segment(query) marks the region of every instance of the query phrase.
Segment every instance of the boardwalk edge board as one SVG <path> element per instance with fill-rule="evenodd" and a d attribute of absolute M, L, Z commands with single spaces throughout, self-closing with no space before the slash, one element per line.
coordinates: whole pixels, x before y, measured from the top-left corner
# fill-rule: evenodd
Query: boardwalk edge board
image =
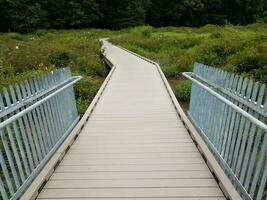
<path fill-rule="evenodd" d="M 223 170 L 220 166 L 215 158 L 203 140 L 194 126 L 184 112 L 174 94 L 164 74 L 161 69 L 160 65 L 156 62 L 152 60 L 135 53 L 118 45 L 115 45 L 118 47 L 144 60 L 156 66 L 164 84 L 168 92 L 173 104 L 180 118 L 189 132 L 189 133 L 200 152 L 204 158 L 208 166 L 218 182 L 219 185 L 226 197 L 232 200 L 242 200 L 241 196 L 239 194 L 229 179 L 225 174 Z"/>
<path fill-rule="evenodd" d="M 84 126 L 88 120 L 91 115 L 92 112 L 97 104 L 114 72 L 116 68 L 104 54 L 103 53 L 103 57 L 111 69 L 108 75 L 98 91 L 96 95 L 90 105 L 81 119 L 73 130 L 70 134 L 65 140 L 46 165 L 41 172 L 32 183 L 31 185 L 25 192 L 21 197 L 20 200 L 31 200 L 36 199 L 39 193 L 53 173 L 65 155 L 84 127 Z"/>

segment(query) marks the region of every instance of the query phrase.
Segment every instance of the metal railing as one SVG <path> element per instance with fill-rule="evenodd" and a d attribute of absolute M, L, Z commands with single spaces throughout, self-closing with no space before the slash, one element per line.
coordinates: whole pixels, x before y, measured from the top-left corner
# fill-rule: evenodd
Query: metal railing
<path fill-rule="evenodd" d="M 82 77 L 71 77 L 71 73 L 69 68 L 63 68 L 46 76 L 42 76 L 7 88 L 3 88 L 3 92 L 0 95 L 0 164 L 1 168 L 0 175 L 0 190 L 2 199 L 17 199 L 21 196 L 36 177 L 77 123 L 79 119 L 77 111 L 74 93 L 73 84 L 80 80 Z"/>
<path fill-rule="evenodd" d="M 267 162 L 267 127 L 266 123 L 267 109 L 267 103 L 266 86 L 239 76 L 225 72 L 221 70 L 196 63 L 194 67 L 194 72 L 189 72 L 183 73 L 187 78 L 193 81 L 192 86 L 190 102 L 190 108 L 188 114 L 191 120 L 227 175 L 241 195 L 243 199 L 253 199 L 260 200 L 266 198 Z"/>

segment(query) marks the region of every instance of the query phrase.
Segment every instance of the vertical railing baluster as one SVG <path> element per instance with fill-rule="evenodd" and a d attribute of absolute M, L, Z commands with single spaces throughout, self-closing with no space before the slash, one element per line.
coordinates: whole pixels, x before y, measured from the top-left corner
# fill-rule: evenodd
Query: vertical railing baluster
<path fill-rule="evenodd" d="M 238 117 L 237 124 L 234 131 L 237 136 L 236 140 L 236 144 L 232 147 L 232 152 L 233 156 L 230 165 L 231 165 L 233 170 L 235 170 L 236 164 L 237 159 L 240 147 L 242 135 L 244 130 L 245 121 L 244 117 L 243 117 L 239 115 Z M 248 79 L 244 79 L 240 93 L 240 97 L 244 98 L 243 97 L 245 96 L 247 87 L 248 85 Z M 239 107 L 246 109 L 240 102 Z"/>
<path fill-rule="evenodd" d="M 51 137 L 53 145 L 55 144 L 57 140 L 56 125 L 52 115 L 51 108 L 49 105 L 48 101 L 44 103 L 44 108 L 45 114 L 48 118 L 49 124 L 50 124 L 49 128 L 51 132 Z M 46 84 L 44 76 L 43 78 L 42 76 L 39 80 L 39 85 L 42 85 L 42 88 L 46 88 Z"/>
<path fill-rule="evenodd" d="M 9 145 L 9 143 L 4 132 L 3 131 L 5 130 L 0 129 L 0 133 L 1 141 L 3 145 L 5 152 L 6 155 L 8 160 L 9 166 L 11 170 L 12 174 L 12 177 L 14 180 L 16 188 L 17 190 L 20 186 L 20 182 L 19 177 L 17 173 L 14 161 Z M 0 106 L 3 111 L 5 108 L 1 94 L 0 95 Z"/>
<path fill-rule="evenodd" d="M 28 161 L 30 166 L 30 170 L 33 171 L 34 169 L 33 157 L 32 154 L 29 143 L 30 143 L 27 137 L 26 131 L 24 126 L 23 123 L 22 118 L 19 118 L 18 120 L 19 124 L 20 132 L 21 130 L 21 135 L 23 139 L 24 144 L 26 149 Z M 20 88 L 18 84 L 16 84 L 15 87 L 16 92 L 18 99 L 19 102 L 22 102 L 22 96 L 20 90 Z"/>
<path fill-rule="evenodd" d="M 14 157 L 15 157 L 16 165 L 18 169 L 22 182 L 25 181 L 26 178 L 25 177 L 24 171 L 22 166 L 21 159 L 20 159 L 16 145 L 16 143 L 14 139 L 13 132 L 9 124 L 8 126 L 7 124 L 6 128 L 7 132 L 11 147 Z M 7 106 L 10 106 L 11 104 L 10 98 L 8 92 L 6 88 L 3 88 L 4 95 Z M 8 118 L 6 117 L 4 117 L 4 120 Z"/>
<path fill-rule="evenodd" d="M 217 141 L 218 142 L 214 145 L 217 146 L 217 149 L 219 153 L 221 152 L 222 144 L 224 133 L 224 129 L 226 122 L 229 108 L 226 104 L 222 103 L 223 104 L 222 109 L 222 118 L 220 120 L 219 127 L 218 132 L 219 130 L 218 136 L 219 134 Z M 226 73 L 226 79 L 223 86 L 226 88 L 229 87 L 230 81 L 230 77 L 231 77 L 229 73 Z"/>
<path fill-rule="evenodd" d="M 0 175 L 0 189 L 1 199 L 4 200 L 8 200 L 8 196 L 6 192 L 4 184 Z"/>
<path fill-rule="evenodd" d="M 30 174 L 29 165 L 27 160 L 26 155 L 23 144 L 21 138 L 21 130 L 20 133 L 17 125 L 17 122 L 15 121 L 12 123 L 15 134 L 16 141 L 18 145 L 20 154 L 21 156 L 23 165 L 27 176 L 31 175 Z M 14 90 L 12 86 L 9 87 L 9 88 L 11 95 L 12 99 L 12 103 L 15 104 L 17 103 L 17 98 L 16 98 Z M 20 111 L 16 111 L 15 114 L 19 112 Z"/>
<path fill-rule="evenodd" d="M 33 119 L 32 112 L 30 112 L 25 116 L 23 118 L 24 122 L 26 126 L 26 128 L 30 142 L 34 157 L 35 165 L 37 166 L 42 159 L 42 155 L 38 138 L 35 130 L 34 125 Z M 28 99 L 26 98 L 28 97 L 25 85 L 21 83 L 21 87 L 22 95 L 24 99 Z"/>
<path fill-rule="evenodd" d="M 250 157 L 248 169 L 246 176 L 245 185 L 245 187 L 248 191 L 249 186 L 250 186 L 254 168 L 255 168 L 255 163 L 257 158 L 257 154 L 258 154 L 260 150 L 259 149 L 260 143 L 262 142 L 262 138 L 264 134 L 263 130 L 259 129 L 258 130 L 255 126 L 255 129 L 257 129 L 255 135 L 255 139 L 253 142 L 253 149 Z M 263 84 L 259 91 L 259 93 L 257 99 L 257 103 L 259 107 L 264 103 L 263 100 L 265 94 L 266 88 Z M 260 118 L 260 120 L 264 120 L 264 117 L 260 117 L 260 116 L 257 112 L 254 116 L 258 118 Z M 264 144 L 263 142 L 262 147 Z M 260 157 L 259 159 L 261 159 Z M 258 161 L 259 163 L 259 160 Z"/>
<path fill-rule="evenodd" d="M 60 125 L 59 123 L 57 114 L 55 105 L 54 104 L 54 97 L 52 98 L 48 101 L 47 102 L 51 112 L 54 123 L 55 123 L 56 133 L 57 141 L 60 137 L 61 129 L 60 130 Z M 53 81 L 48 77 L 46 77 L 45 81 L 47 85 L 50 81 L 51 82 Z"/>
<path fill-rule="evenodd" d="M 0 163 L 3 175 L 4 175 L 5 179 L 5 181 L 9 190 L 10 195 L 12 196 L 14 193 L 14 189 L 12 181 L 12 178 L 15 178 L 13 177 L 11 178 L 9 174 L 9 170 L 6 163 L 2 152 L 0 148 Z M 12 168 L 11 169 L 12 171 Z"/>
<path fill-rule="evenodd" d="M 48 144 L 48 149 L 51 150 L 53 146 L 53 144 L 50 133 L 52 132 L 49 129 L 49 125 L 48 127 L 49 122 L 48 121 L 48 117 L 45 113 L 44 108 L 44 104 L 43 104 L 41 105 L 40 106 L 40 111 L 39 111 L 41 116 L 41 120 L 43 125 L 44 131 L 43 131 L 47 138 Z M 37 91 L 41 91 L 40 85 L 38 83 L 37 79 L 34 79 L 34 81 L 35 87 Z"/>
<path fill-rule="evenodd" d="M 235 111 L 233 111 L 233 115 L 232 115 L 230 127 L 229 131 L 229 135 L 226 149 L 225 154 L 225 161 L 229 163 L 233 155 L 232 154 L 235 143 L 236 137 L 236 128 L 238 127 L 239 123 L 239 118 L 240 114 Z M 242 87 L 243 82 L 243 78 L 242 77 L 238 77 L 237 87 L 235 88 L 234 89 L 234 93 L 236 93 L 240 94 Z M 238 104 L 238 102 L 237 101 L 233 101 L 233 103 Z"/>
<path fill-rule="evenodd" d="M 242 171 L 240 177 L 240 181 L 243 183 L 245 183 L 245 179 L 247 174 L 249 164 L 249 160 L 251 155 L 251 150 L 253 143 L 255 139 L 255 135 L 256 131 L 257 128 L 255 124 L 251 124 L 251 127 L 249 133 L 248 141 L 246 150 L 244 160 L 244 162 L 242 166 Z M 256 100 L 258 93 L 259 88 L 259 84 L 257 81 L 254 86 L 251 100 L 253 103 L 257 101 Z M 247 185 L 245 184 L 244 184 L 246 189 L 247 189 Z M 253 114 L 253 111 L 248 112 L 250 113 Z"/>
<path fill-rule="evenodd" d="M 227 146 L 227 142 L 229 141 L 229 132 L 231 121 L 232 116 L 234 111 L 228 106 L 227 105 L 228 109 L 228 112 L 225 125 L 224 126 L 223 133 L 223 137 L 222 146 L 220 152 L 223 158 L 224 158 L 225 151 Z M 237 83 L 237 81 L 238 77 L 234 75 L 232 75 L 230 84 L 229 85 L 229 89 L 231 90 L 236 87 Z"/>
<path fill-rule="evenodd" d="M 49 145 L 48 138 L 45 132 L 44 125 L 43 127 L 43 122 L 40 111 L 40 106 L 38 106 L 33 112 L 36 117 L 36 128 L 37 132 L 39 132 L 40 137 L 44 146 L 44 155 L 46 155 L 49 151 Z M 35 88 L 33 80 L 30 80 L 29 83 L 30 89 L 32 94 L 36 94 L 38 93 L 37 88 Z"/>
<path fill-rule="evenodd" d="M 265 166 L 261 181 L 259 184 L 258 194 L 256 200 L 262 200 L 264 194 L 265 192 L 265 200 L 266 200 L 267 196 L 266 198 L 266 189 L 267 173 L 267 164 L 265 164 Z"/>
<path fill-rule="evenodd" d="M 57 105 L 57 99 L 56 97 L 52 97 L 50 102 L 52 106 L 52 110 L 54 114 L 55 117 L 53 118 L 57 121 L 56 122 L 58 129 L 58 138 L 60 138 L 64 131 L 64 128 L 62 126 L 62 122 L 61 124 L 60 118 L 59 109 Z M 49 81 L 51 82 L 55 82 L 54 77 L 49 77 Z"/>
<path fill-rule="evenodd" d="M 37 114 L 36 113 L 36 109 L 35 109 L 30 112 L 32 116 L 33 123 L 32 124 L 32 129 L 33 133 L 37 135 L 37 140 L 39 141 L 41 154 L 41 159 L 39 160 L 41 160 L 45 157 L 46 153 L 44 142 L 42 136 L 38 122 Z M 28 81 L 25 81 L 25 83 L 27 94 L 28 96 L 32 96 L 33 95 Z"/>
<path fill-rule="evenodd" d="M 245 149 L 248 137 L 251 124 L 247 119 L 243 119 L 245 120 L 245 127 L 242 138 L 242 143 L 240 149 L 238 158 L 237 165 L 235 172 L 238 178 L 239 178 L 241 173 L 243 160 L 245 151 Z M 246 98 L 249 99 L 251 98 L 253 85 L 253 81 L 251 80 L 250 79 L 246 93 Z"/>

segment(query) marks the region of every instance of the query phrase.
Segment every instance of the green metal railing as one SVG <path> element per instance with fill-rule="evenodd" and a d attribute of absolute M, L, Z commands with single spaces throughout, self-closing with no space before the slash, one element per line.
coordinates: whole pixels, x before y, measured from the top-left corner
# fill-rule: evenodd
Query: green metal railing
<path fill-rule="evenodd" d="M 266 123 L 267 119 L 267 97 L 265 84 L 261 84 L 234 74 L 228 73 L 221 70 L 196 63 L 194 67 L 194 72 L 188 72 L 183 75 L 193 81 L 190 102 L 190 108 L 188 114 L 191 120 L 222 167 L 243 199 L 254 199 L 259 200 L 266 199 L 267 195 L 266 185 L 267 175 L 267 127 Z"/>
<path fill-rule="evenodd" d="M 79 119 L 77 111 L 74 93 L 73 84 L 80 80 L 82 77 L 71 77 L 71 73 L 69 68 L 64 68 L 45 76 L 39 77 L 14 86 L 10 86 L 7 88 L 3 88 L 3 92 L 0 95 L 0 162 L 1 169 L 0 176 L 0 190 L 2 199 L 17 199 L 21 196 L 36 177 L 77 123 Z"/>

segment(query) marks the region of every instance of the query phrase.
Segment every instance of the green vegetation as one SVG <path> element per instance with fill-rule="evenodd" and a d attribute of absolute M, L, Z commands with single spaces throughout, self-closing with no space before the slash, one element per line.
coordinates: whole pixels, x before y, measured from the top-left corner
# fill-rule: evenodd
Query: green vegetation
<path fill-rule="evenodd" d="M 213 66 L 257 80 L 263 83 L 267 82 L 267 24 L 253 24 L 246 26 L 233 26 L 229 25 L 224 27 L 212 25 L 207 25 L 200 28 L 188 28 L 184 27 L 178 28 L 171 27 L 161 28 L 153 28 L 148 26 L 125 29 L 117 32 L 113 31 L 92 29 L 85 30 L 53 31 L 39 30 L 34 33 L 24 35 L 16 33 L 6 33 L 0 35 L 0 88 L 27 79 L 43 74 L 61 67 L 70 66 L 73 73 L 82 75 L 83 79 L 75 86 L 79 112 L 83 113 L 90 103 L 108 72 L 102 59 L 101 54 L 99 38 L 104 37 L 110 37 L 113 42 L 123 46 L 135 52 L 159 62 L 177 97 L 182 102 L 188 102 L 190 93 L 190 83 L 184 80 L 181 73 L 185 71 L 191 71 L 194 62 L 198 62 Z"/>
<path fill-rule="evenodd" d="M 63 31 L 50 31 L 40 30 L 33 34 L 22 35 L 17 33 L 9 33 L 0 35 L 0 88 L 28 79 L 41 75 L 58 68 L 69 66 L 74 74 L 78 74 L 83 76 L 82 80 L 76 84 L 75 88 L 79 112 L 83 113 L 95 95 L 104 78 L 107 74 L 108 70 L 102 60 L 100 46 L 99 38 L 104 37 L 108 35 L 112 35 L 111 31 L 99 30 Z"/>
<path fill-rule="evenodd" d="M 113 42 L 144 56 L 152 59 L 160 63 L 165 74 L 170 81 L 173 88 L 178 98 L 184 101 L 188 99 L 188 89 L 190 85 L 185 83 L 177 88 L 177 84 L 183 79 L 181 73 L 185 71 L 191 71 L 194 62 L 202 63 L 220 68 L 227 71 L 236 73 L 259 81 L 267 84 L 267 24 L 262 23 L 245 26 L 235 26 L 229 25 L 224 27 L 213 25 L 207 25 L 200 28 L 189 28 L 183 27 L 177 28 L 173 27 L 159 28 L 154 28 L 147 26 L 123 30 L 120 35 L 112 38 Z"/>
<path fill-rule="evenodd" d="M 178 83 L 174 92 L 178 99 L 179 100 L 183 102 L 189 102 L 190 98 L 191 88 L 191 81 L 189 80 L 185 80 L 181 81 L 179 84 Z"/>
<path fill-rule="evenodd" d="M 121 29 L 122 28 L 142 25 L 147 24 L 158 27 L 163 26 L 202 26 L 206 24 L 215 24 L 224 25 L 229 23 L 236 24 L 240 24 L 244 25 L 258 21 L 267 21 L 267 0 L 245 0 L 247 1 L 234 0 L 149 0 L 85 0 L 0 0 L 0 31 L 6 32 L 10 31 L 21 32 L 31 32 L 38 29 L 60 29 L 101 28 Z"/>

